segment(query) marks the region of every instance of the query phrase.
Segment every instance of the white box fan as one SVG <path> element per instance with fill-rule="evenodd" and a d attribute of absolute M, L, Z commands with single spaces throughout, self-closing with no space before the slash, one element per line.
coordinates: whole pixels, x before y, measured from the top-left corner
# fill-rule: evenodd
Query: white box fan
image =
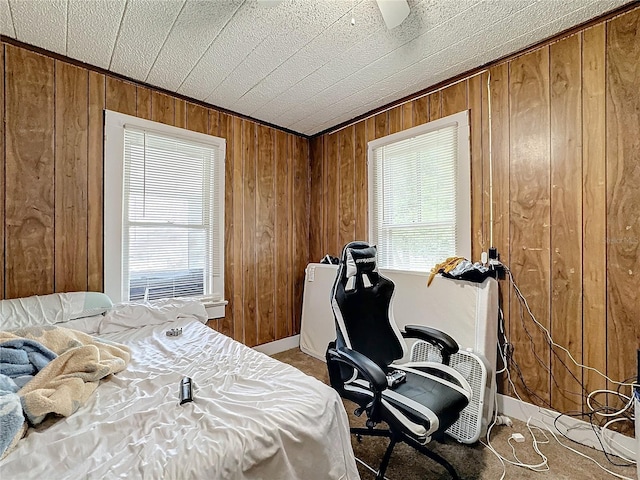
<path fill-rule="evenodd" d="M 468 382 L 472 390 L 472 397 L 467 407 L 462 411 L 458 420 L 447 429 L 446 433 L 461 443 L 470 444 L 474 443 L 485 434 L 489 420 L 493 413 L 493 387 L 490 382 L 489 369 L 484 359 L 479 355 L 470 351 L 461 350 L 450 357 L 450 366 L 459 372 Z M 441 355 L 437 348 L 424 341 L 416 341 L 411 348 L 411 361 L 415 362 L 428 361 L 441 362 Z"/>

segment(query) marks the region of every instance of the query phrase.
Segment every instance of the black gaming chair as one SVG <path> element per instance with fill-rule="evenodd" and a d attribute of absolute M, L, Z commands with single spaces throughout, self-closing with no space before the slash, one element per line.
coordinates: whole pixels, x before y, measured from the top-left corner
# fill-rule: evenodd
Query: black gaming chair
<path fill-rule="evenodd" d="M 390 437 L 390 442 L 381 462 L 376 478 L 383 479 L 395 443 L 404 442 L 444 466 L 454 478 L 458 478 L 454 468 L 443 458 L 424 446 L 434 437 L 441 437 L 444 431 L 454 423 L 471 398 L 471 388 L 462 375 L 448 365 L 450 356 L 458 351 L 458 344 L 442 331 L 423 326 L 406 326 L 404 332 L 400 332 L 392 317 L 391 305 L 395 284 L 378 273 L 376 258 L 376 247 L 364 242 L 352 242 L 344 246 L 336 279 L 332 289 L 331 298 L 337 333 L 337 340 L 329 344 L 326 356 L 331 385 L 341 396 L 358 404 L 355 414 L 359 417 L 364 411 L 367 416 L 366 428 L 352 428 L 351 432 L 360 439 L 362 435 Z M 403 337 L 421 339 L 434 345 L 441 350 L 443 363 L 431 362 L 392 363 L 403 358 L 406 348 Z M 388 425 L 388 430 L 374 428 L 382 421 Z"/>

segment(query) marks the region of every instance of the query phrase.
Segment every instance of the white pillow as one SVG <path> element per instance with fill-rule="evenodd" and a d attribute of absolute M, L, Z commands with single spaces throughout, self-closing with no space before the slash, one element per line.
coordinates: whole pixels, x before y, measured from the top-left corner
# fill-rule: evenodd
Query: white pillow
<path fill-rule="evenodd" d="M 75 292 L 84 295 L 84 302 L 81 310 L 76 310 L 69 315 L 69 319 L 77 319 L 86 317 L 90 317 L 103 314 L 114 306 L 110 298 L 106 294 L 99 292 Z"/>
<path fill-rule="evenodd" d="M 0 301 L 0 329 L 5 330 L 33 326 L 61 323 L 80 318 L 98 315 L 104 313 L 112 307 L 112 302 L 107 295 L 97 292 L 73 292 L 69 293 L 59 293 L 41 296 L 36 296 Z"/>

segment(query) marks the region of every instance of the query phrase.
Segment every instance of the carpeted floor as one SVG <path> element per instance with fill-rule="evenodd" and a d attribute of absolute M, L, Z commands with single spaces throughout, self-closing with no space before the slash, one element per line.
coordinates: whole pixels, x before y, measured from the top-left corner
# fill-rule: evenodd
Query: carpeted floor
<path fill-rule="evenodd" d="M 506 479 L 563 479 L 596 480 L 615 477 L 606 473 L 594 463 L 562 447 L 549 434 L 550 442 L 545 444 L 539 444 L 540 451 L 548 457 L 549 471 L 536 472 L 523 468 L 510 465 L 506 466 Z M 481 443 L 471 446 L 460 444 L 448 438 L 445 443 L 431 442 L 427 447 L 436 451 L 453 465 L 462 479 L 499 480 L 504 470 L 498 459 Z M 395 447 L 386 475 L 390 480 L 449 479 L 449 475 L 442 467 L 405 444 L 400 444 Z M 515 420 L 513 427 L 500 426 L 494 427 L 491 437 L 492 446 L 507 458 L 513 459 L 511 449 L 507 441 L 511 434 L 518 432 L 525 436 L 525 443 L 514 443 L 519 460 L 528 463 L 537 463 L 541 461 L 533 449 L 531 437 L 524 423 Z M 328 377 L 325 363 L 303 353 L 298 349 L 293 349 L 274 355 L 274 358 L 294 366 L 308 374 L 328 384 Z M 388 439 L 364 437 L 361 444 L 352 435 L 352 444 L 356 457 L 377 469 L 388 443 Z M 617 468 L 609 463 L 602 452 L 586 447 L 570 444 L 577 450 L 596 459 L 600 464 L 628 478 L 636 478 L 636 467 Z M 360 419 L 353 415 L 355 404 L 345 400 L 345 407 L 349 417 L 351 426 L 364 426 L 364 414 Z M 359 464 L 358 466 L 362 480 L 368 480 L 376 477 Z M 543 436 L 535 434 L 543 440 Z"/>

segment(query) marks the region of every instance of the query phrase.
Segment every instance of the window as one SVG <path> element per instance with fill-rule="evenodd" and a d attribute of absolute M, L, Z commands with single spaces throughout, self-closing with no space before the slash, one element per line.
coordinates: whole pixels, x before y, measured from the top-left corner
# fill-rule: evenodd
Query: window
<path fill-rule="evenodd" d="M 369 165 L 369 228 L 370 242 L 378 245 L 379 264 L 381 268 L 412 271 L 428 271 L 436 264 L 453 255 L 470 258 L 471 248 L 469 132 L 467 111 L 378 139 L 369 143 L 368 159 Z"/>
<path fill-rule="evenodd" d="M 105 291 L 116 301 L 150 300 L 175 297 L 196 297 L 213 301 L 222 301 L 224 289 L 224 180 L 225 140 L 113 112 L 107 110 L 105 121 Z"/>

